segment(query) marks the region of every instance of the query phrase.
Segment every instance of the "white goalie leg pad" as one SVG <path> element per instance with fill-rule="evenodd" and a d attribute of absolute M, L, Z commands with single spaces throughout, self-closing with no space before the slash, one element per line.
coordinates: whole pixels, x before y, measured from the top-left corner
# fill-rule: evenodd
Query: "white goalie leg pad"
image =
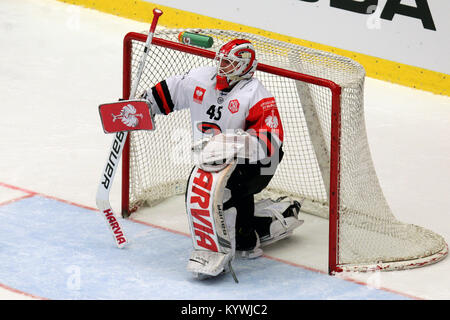
<path fill-rule="evenodd" d="M 193 273 L 195 277 L 202 279 L 211 276 L 216 276 L 224 272 L 230 272 L 230 263 L 234 260 L 235 252 L 235 230 L 234 230 L 236 218 L 236 211 L 234 207 L 224 212 L 225 221 L 230 234 L 231 242 L 231 251 L 225 252 L 205 251 L 207 250 L 194 249 L 191 254 L 187 267 L 187 270 Z"/>
<path fill-rule="evenodd" d="M 289 200 L 281 201 L 281 199 L 275 201 L 270 199 L 265 199 L 255 203 L 255 217 L 267 217 L 272 219 L 269 230 L 269 234 L 265 235 L 260 235 L 260 242 L 262 247 L 280 240 L 292 235 L 294 229 L 303 224 L 304 220 L 299 220 L 298 216 L 300 209 L 300 202 Z"/>
<path fill-rule="evenodd" d="M 234 207 L 223 212 L 223 200 L 225 188 L 228 179 L 235 168 L 236 163 L 232 162 L 223 170 L 216 172 L 210 172 L 202 170 L 199 166 L 195 166 L 189 179 L 186 194 L 186 210 L 189 222 L 190 230 L 194 249 L 187 265 L 187 270 L 200 278 L 204 276 L 215 276 L 223 272 L 231 271 L 230 266 L 235 254 L 235 231 L 236 211 Z"/>

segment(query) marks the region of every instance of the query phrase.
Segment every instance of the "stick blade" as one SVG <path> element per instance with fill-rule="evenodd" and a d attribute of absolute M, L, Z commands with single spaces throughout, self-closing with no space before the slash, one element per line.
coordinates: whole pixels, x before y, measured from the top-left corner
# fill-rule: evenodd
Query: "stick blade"
<path fill-rule="evenodd" d="M 154 121 L 150 111 L 150 104 L 145 100 L 127 100 L 116 102 L 103 104 L 99 105 L 99 111 L 104 133 L 113 133 L 125 131 L 144 130 L 154 130 Z"/>

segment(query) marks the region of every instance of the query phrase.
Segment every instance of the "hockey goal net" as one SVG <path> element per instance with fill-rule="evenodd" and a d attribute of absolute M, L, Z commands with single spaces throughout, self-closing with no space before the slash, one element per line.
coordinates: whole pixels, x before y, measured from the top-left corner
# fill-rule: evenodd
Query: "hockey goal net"
<path fill-rule="evenodd" d="M 329 272 L 403 269 L 421 266 L 439 261 L 445 257 L 448 251 L 447 245 L 443 237 L 421 227 L 400 222 L 393 215 L 383 195 L 372 161 L 366 134 L 363 104 L 363 95 L 365 72 L 362 66 L 348 58 L 251 34 L 217 30 L 163 30 L 156 32 L 137 92 L 137 96 L 158 82 L 176 74 L 183 74 L 192 68 L 212 64 L 215 52 L 223 43 L 235 38 L 244 38 L 250 40 L 256 48 L 259 65 L 255 76 L 275 95 L 285 133 L 284 151 L 285 155 L 268 187 L 262 192 L 261 197 L 275 197 L 286 195 L 299 200 L 302 204 L 302 211 L 329 219 Z M 143 205 L 151 206 L 169 197 L 179 194 L 184 194 L 187 180 L 192 166 L 190 148 L 192 144 L 191 122 L 189 110 L 175 112 L 167 116 L 156 116 L 156 130 L 149 132 L 136 131 L 130 133 L 123 154 L 122 215 L 126 217 Z M 123 98 L 128 99 L 130 91 L 147 35 L 138 33 L 129 33 L 124 40 Z M 207 50 L 179 43 L 177 36 L 182 31 L 199 32 L 214 38 L 214 46 Z"/>

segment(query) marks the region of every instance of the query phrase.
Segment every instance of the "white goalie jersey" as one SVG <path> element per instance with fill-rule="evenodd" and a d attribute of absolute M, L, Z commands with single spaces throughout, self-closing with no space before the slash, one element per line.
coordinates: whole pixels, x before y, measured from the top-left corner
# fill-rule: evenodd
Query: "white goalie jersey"
<path fill-rule="evenodd" d="M 194 142 L 203 139 L 207 135 L 223 133 L 233 133 L 239 129 L 249 133 L 253 140 L 250 161 L 258 161 L 278 154 L 283 141 L 283 129 L 280 117 L 274 97 L 261 83 L 257 78 L 239 81 L 229 92 L 220 91 L 215 89 L 217 68 L 213 67 L 202 67 L 192 70 L 184 75 L 176 75 L 160 82 L 146 92 L 143 96 L 150 102 L 153 114 L 166 114 L 189 107 L 191 114 L 191 122 Z"/>

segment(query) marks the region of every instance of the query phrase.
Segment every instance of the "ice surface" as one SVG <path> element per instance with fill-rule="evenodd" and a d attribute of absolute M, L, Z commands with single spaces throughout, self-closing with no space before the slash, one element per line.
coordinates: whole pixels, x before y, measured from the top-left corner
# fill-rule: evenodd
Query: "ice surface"
<path fill-rule="evenodd" d="M 99 104 L 116 100 L 121 96 L 122 39 L 128 31 L 146 31 L 149 25 L 50 0 L 1 0 L 0 5 L 0 93 L 2 108 L 0 120 L 0 182 L 88 207 L 95 207 L 95 194 L 112 137 L 103 133 L 97 109 Z M 450 242 L 450 196 L 450 98 L 367 78 L 365 100 L 366 124 L 374 162 L 384 193 L 396 216 L 400 220 L 426 227 L 440 234 Z M 326 272 L 326 222 L 313 217 L 303 217 L 306 221 L 291 238 L 264 249 L 267 257 L 260 265 L 274 265 L 276 270 L 285 268 L 288 264 L 274 261 L 284 260 L 300 274 L 313 271 L 308 281 L 318 281 L 317 285 L 336 284 L 336 279 L 316 271 Z M 384 295 L 389 291 L 401 293 L 398 297 L 409 296 L 428 299 L 450 299 L 449 258 L 437 264 L 409 271 L 362 274 L 347 274 L 338 277 L 351 279 L 367 284 L 367 288 L 381 288 Z M 155 210 L 141 212 L 135 219 L 183 233 L 188 232 L 181 199 L 176 199 Z M 21 292 L 45 298 L 68 298 L 44 286 L 37 290 L 30 284 L 22 290 L 6 283 L 8 279 L 0 278 L 0 299 L 31 298 Z M 0 208 L 3 213 L 14 205 L 25 210 L 24 204 L 36 201 L 35 196 L 1 206 L 10 199 L 20 199 L 26 193 L 0 185 Z M 319 299 L 347 298 L 349 281 L 342 281 L 341 296 L 325 290 Z M 113 208 L 118 209 L 120 202 L 120 186 L 116 182 L 110 195 Z M 133 236 L 142 235 L 135 241 L 148 239 L 148 229 L 142 229 Z M 42 250 L 53 248 L 56 255 L 65 247 L 48 247 L 41 240 Z M 48 215 L 59 207 L 49 200 Z M 244 264 L 243 269 L 251 272 L 252 264 Z M 3 243 L 2 248 L 13 246 L 16 242 Z M 25 252 L 18 246 L 11 254 Z M 40 222 L 35 220 L 37 229 L 44 227 Z M 6 228 L 4 232 L 15 232 L 13 228 Z M 264 272 L 257 270 L 255 279 Z M 100 226 L 109 237 L 106 226 Z M 26 267 L 24 261 L 15 267 Z M 0 261 L 0 269 L 7 267 Z M 292 291 L 292 282 L 286 284 Z M 173 238 L 178 233 L 169 232 Z M 27 274 L 31 282 L 34 276 Z M 184 281 L 184 272 L 179 280 Z"/>

